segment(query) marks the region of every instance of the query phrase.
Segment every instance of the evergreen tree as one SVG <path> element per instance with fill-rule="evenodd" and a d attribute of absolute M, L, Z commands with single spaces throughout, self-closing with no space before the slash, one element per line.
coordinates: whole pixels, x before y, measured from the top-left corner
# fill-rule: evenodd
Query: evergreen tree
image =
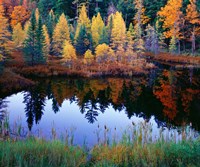
<path fill-rule="evenodd" d="M 8 19 L 5 17 L 4 12 L 4 8 L 2 4 L 0 2 L 0 59 L 2 59 L 2 57 L 7 55 L 8 54 L 9 54 L 11 48 L 10 43 L 11 45 L 11 35 L 8 29 L 9 29 Z"/>
<path fill-rule="evenodd" d="M 61 15 L 63 12 L 66 16 L 67 15 L 70 17 L 75 17 L 75 12 L 72 8 L 72 2 L 75 0 L 57 0 L 56 4 L 54 5 L 55 9 L 55 13 L 57 17 Z"/>
<path fill-rule="evenodd" d="M 38 2 L 38 6 L 39 12 L 40 12 L 43 19 L 46 20 L 47 20 L 49 12 L 54 6 L 55 8 L 56 2 L 56 0 L 41 0 Z"/>
<path fill-rule="evenodd" d="M 108 31 L 106 26 L 104 26 L 102 30 L 102 34 L 100 35 L 99 44 L 103 44 L 104 43 L 108 45 L 109 43 L 109 36 Z"/>
<path fill-rule="evenodd" d="M 43 34 L 42 23 L 41 17 L 38 18 L 38 25 L 36 19 L 35 12 L 32 12 L 31 20 L 30 21 L 30 25 L 28 29 L 27 36 L 24 43 L 24 51 L 25 59 L 27 63 L 32 65 L 32 66 L 36 64 L 41 64 L 45 63 L 45 56 L 46 56 L 44 51 L 45 43 L 45 38 Z"/>
<path fill-rule="evenodd" d="M 36 54 L 37 58 L 36 59 L 37 63 L 42 64 L 46 62 L 46 58 L 47 56 L 44 48 L 46 48 L 45 36 L 44 35 L 42 21 L 41 17 L 39 17 L 38 21 L 38 25 L 36 31 Z"/>
<path fill-rule="evenodd" d="M 47 20 L 47 27 L 50 38 L 51 40 L 52 38 L 54 29 L 56 24 L 56 20 L 53 10 L 51 10 L 48 15 Z"/>
<path fill-rule="evenodd" d="M 53 46 L 53 50 L 54 54 L 60 56 L 62 54 L 63 46 L 64 41 L 70 41 L 70 35 L 68 23 L 66 18 L 64 14 L 64 12 L 60 17 L 58 23 L 57 23 L 53 33 L 53 42 L 52 40 Z"/>
<path fill-rule="evenodd" d="M 84 55 L 84 54 L 87 50 L 91 48 L 92 41 L 91 36 L 91 34 L 86 32 L 88 31 L 87 30 L 85 26 L 83 24 L 80 28 L 80 30 L 76 40 L 75 46 L 76 50 L 79 55 Z"/>
<path fill-rule="evenodd" d="M 56 15 L 59 16 L 63 13 L 65 12 L 64 8 L 66 5 L 67 1 L 65 0 L 57 0 L 56 5 Z"/>
<path fill-rule="evenodd" d="M 128 26 L 131 21 L 132 23 L 132 17 L 134 13 L 135 15 L 135 9 L 133 4 L 133 0 L 118 0 L 117 5 L 118 12 L 119 10 L 122 14 L 124 18 L 126 25 Z"/>
<path fill-rule="evenodd" d="M 32 65 L 33 66 L 36 62 L 36 49 L 37 51 L 36 46 L 36 31 L 37 27 L 36 22 L 35 12 L 32 12 L 30 23 L 28 30 L 26 40 L 25 38 L 24 47 L 25 59 L 27 63 Z"/>

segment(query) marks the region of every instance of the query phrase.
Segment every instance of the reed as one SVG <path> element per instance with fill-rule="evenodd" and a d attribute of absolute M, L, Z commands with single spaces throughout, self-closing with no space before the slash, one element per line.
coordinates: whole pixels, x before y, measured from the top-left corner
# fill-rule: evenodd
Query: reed
<path fill-rule="evenodd" d="M 188 166 L 198 166 L 200 163 L 200 138 L 196 137 L 196 134 L 192 133 L 188 127 L 183 127 L 181 133 L 177 134 L 177 132 L 163 133 L 163 128 L 161 128 L 158 138 L 154 139 L 152 137 L 152 124 L 144 121 L 136 125 L 134 123 L 130 126 L 124 132 L 121 139 L 116 139 L 116 127 L 114 130 L 114 135 L 109 135 L 111 130 L 109 127 L 105 126 L 101 129 L 99 125 L 96 132 L 98 144 L 90 148 L 84 145 L 82 147 L 73 145 L 75 127 L 71 127 L 69 131 L 66 131 L 66 138 L 62 140 L 59 139 L 56 130 L 52 127 L 52 140 L 47 140 L 36 137 L 30 136 L 26 138 L 14 138 L 10 137 L 0 142 L 0 166 L 44 166 L 52 167 L 55 166 L 69 166 L 71 167 L 84 166 L 88 167 L 93 166 L 99 167 L 108 166 L 139 166 L 143 167 L 148 166 L 152 167 Z M 19 135 L 21 132 L 21 126 L 16 129 Z M 4 128 L 8 130 L 9 125 L 5 125 Z M 100 136 L 102 131 L 103 137 L 101 141 Z M 110 136 L 114 138 L 111 140 Z"/>

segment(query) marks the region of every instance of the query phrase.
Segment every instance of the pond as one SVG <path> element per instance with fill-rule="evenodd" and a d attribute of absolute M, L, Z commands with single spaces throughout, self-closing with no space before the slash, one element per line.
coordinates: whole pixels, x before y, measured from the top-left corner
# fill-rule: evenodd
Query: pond
<path fill-rule="evenodd" d="M 179 136 L 181 128 L 189 126 L 194 134 L 198 133 L 200 129 L 200 70 L 191 68 L 187 69 L 177 69 L 174 67 L 164 67 L 160 65 L 160 67 L 151 71 L 147 77 L 119 78 L 100 78 L 96 79 L 70 78 L 32 78 L 38 84 L 18 92 L 13 92 L 6 88 L 9 84 L 0 89 L 0 119 L 6 119 L 4 113 L 6 111 L 11 131 L 18 127 L 23 127 L 24 135 L 28 132 L 36 136 L 43 137 L 47 139 L 58 138 L 66 138 L 66 136 L 73 138 L 73 143 L 80 145 L 86 144 L 90 146 L 104 140 L 106 130 L 107 135 L 110 140 L 114 138 L 120 139 L 127 130 L 132 126 L 140 124 L 147 124 L 151 127 L 153 141 L 160 137 L 160 131 L 164 132 L 164 134 L 175 133 Z"/>

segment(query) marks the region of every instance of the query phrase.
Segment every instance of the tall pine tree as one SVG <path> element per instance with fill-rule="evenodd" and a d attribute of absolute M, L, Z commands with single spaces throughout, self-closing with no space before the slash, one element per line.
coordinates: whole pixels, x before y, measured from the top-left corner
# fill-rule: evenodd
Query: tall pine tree
<path fill-rule="evenodd" d="M 41 17 L 39 17 L 38 21 L 38 25 L 37 23 L 35 15 L 35 12 L 32 12 L 32 14 L 29 27 L 27 34 L 27 36 L 24 43 L 24 51 L 25 59 L 27 63 L 32 65 L 32 66 L 36 64 L 41 64 L 45 63 L 45 55 L 44 51 L 45 43 L 45 39 L 43 34 L 42 23 Z"/>
<path fill-rule="evenodd" d="M 44 64 L 46 61 L 46 56 L 47 56 L 44 48 L 45 48 L 46 43 L 45 42 L 45 38 L 43 30 L 42 20 L 40 16 L 39 15 L 38 23 L 36 31 L 36 50 L 37 56 L 36 54 L 37 58 L 36 59 L 37 63 L 42 64 Z"/>
<path fill-rule="evenodd" d="M 9 52 L 11 48 L 10 47 L 11 35 L 8 29 L 9 28 L 8 19 L 5 17 L 4 12 L 4 8 L 2 4 L 0 2 L 0 59 L 2 59 L 2 57 L 7 55 Z"/>
<path fill-rule="evenodd" d="M 36 62 L 36 54 L 37 56 L 36 51 L 36 31 L 37 27 L 36 22 L 35 12 L 32 12 L 31 18 L 30 20 L 30 24 L 28 29 L 27 36 L 24 43 L 24 52 L 25 60 L 27 63 L 32 65 L 33 66 Z"/>

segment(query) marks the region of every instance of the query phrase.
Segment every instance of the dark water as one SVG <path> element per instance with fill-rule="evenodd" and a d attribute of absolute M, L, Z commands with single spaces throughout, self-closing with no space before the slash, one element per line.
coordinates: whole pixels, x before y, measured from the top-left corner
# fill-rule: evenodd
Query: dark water
<path fill-rule="evenodd" d="M 145 121 L 151 124 L 154 138 L 158 137 L 160 129 L 165 129 L 166 132 L 174 131 L 178 132 L 181 127 L 189 125 L 193 131 L 198 133 L 200 129 L 200 71 L 197 69 L 176 69 L 173 67 L 153 70 L 147 77 L 122 78 L 82 79 L 57 78 L 45 79 L 34 79 L 38 84 L 19 92 L 13 92 L 7 88 L 10 85 L 6 85 L 0 89 L 0 119 L 6 119 L 3 113 L 5 110 L 8 115 L 10 127 L 11 129 L 21 126 L 27 131 L 31 131 L 32 134 L 51 139 L 55 131 L 57 139 L 67 135 L 74 136 L 74 143 L 81 145 L 86 142 L 89 146 L 97 143 L 98 133 L 102 139 L 105 129 L 105 125 L 109 130 L 107 134 L 111 136 L 115 133 L 119 139 L 126 128 L 134 124 L 138 124 Z"/>

